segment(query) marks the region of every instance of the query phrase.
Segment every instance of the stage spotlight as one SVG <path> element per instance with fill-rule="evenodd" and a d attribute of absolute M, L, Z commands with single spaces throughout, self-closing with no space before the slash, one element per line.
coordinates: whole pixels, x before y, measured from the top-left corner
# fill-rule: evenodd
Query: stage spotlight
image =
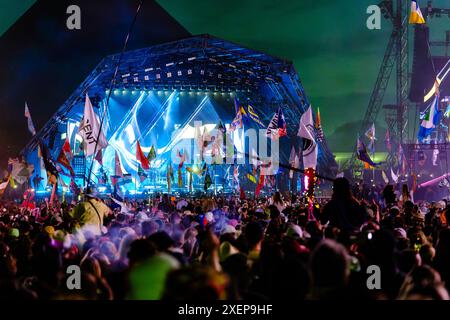
<path fill-rule="evenodd" d="M 114 93 L 116 96 L 119 92 L 120 91 L 116 89 L 115 91 L 114 89 Z"/>
<path fill-rule="evenodd" d="M 128 92 L 125 90 L 123 90 L 122 93 L 124 95 Z"/>
<path fill-rule="evenodd" d="M 133 89 L 131 93 L 133 94 L 131 95 L 133 95 L 137 94 L 136 93 L 135 89 L 134 91 Z"/>

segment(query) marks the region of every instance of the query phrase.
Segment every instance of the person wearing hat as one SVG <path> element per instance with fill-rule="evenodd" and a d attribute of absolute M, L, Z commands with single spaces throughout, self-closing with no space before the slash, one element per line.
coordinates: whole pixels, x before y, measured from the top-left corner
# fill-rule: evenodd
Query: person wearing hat
<path fill-rule="evenodd" d="M 85 196 L 85 201 L 81 202 L 71 211 L 70 215 L 79 222 L 80 226 L 82 227 L 87 225 L 92 226 L 92 230 L 95 230 L 95 233 L 100 234 L 102 229 L 104 217 L 108 216 L 111 212 L 111 209 L 99 199 L 95 195 L 89 187 Z"/>

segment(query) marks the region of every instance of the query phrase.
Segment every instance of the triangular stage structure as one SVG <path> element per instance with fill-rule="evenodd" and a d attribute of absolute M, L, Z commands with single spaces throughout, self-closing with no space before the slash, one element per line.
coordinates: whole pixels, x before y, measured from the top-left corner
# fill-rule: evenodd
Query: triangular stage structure
<path fill-rule="evenodd" d="M 292 145 L 301 150 L 301 140 L 296 136 L 300 117 L 310 104 L 292 62 L 278 58 L 208 35 L 201 35 L 187 38 L 125 53 L 117 77 L 116 86 L 111 94 L 103 128 L 110 145 L 103 151 L 103 164 L 108 174 L 113 174 L 115 151 L 119 153 L 123 169 L 135 177 L 139 169 L 135 156 L 136 144 L 139 140 L 145 155 L 149 152 L 151 145 L 155 146 L 157 157 L 151 163 L 149 178 L 144 184 L 157 185 L 166 178 L 166 169 L 174 153 L 192 148 L 189 144 L 195 137 L 195 122 L 202 122 L 201 132 L 212 131 L 221 120 L 228 128 L 236 114 L 234 103 L 236 97 L 243 107 L 252 106 L 264 125 L 268 125 L 274 113 L 281 106 L 286 119 L 288 136 L 280 139 L 280 163 L 289 164 L 289 157 Z M 32 164 L 34 160 L 38 139 L 54 140 L 53 149 L 59 149 L 67 135 L 74 150 L 79 150 L 80 140 L 76 132 L 83 113 L 85 91 L 89 94 L 96 113 L 101 116 L 105 111 L 105 104 L 109 87 L 119 55 L 115 54 L 104 58 L 47 123 L 28 144 L 23 152 Z M 318 162 L 318 173 L 334 178 L 336 166 L 333 156 L 326 146 L 325 138 L 319 145 Z M 219 168 L 210 171 L 221 180 L 220 185 L 225 187 L 226 168 Z M 289 170 L 284 168 L 279 171 L 280 176 L 288 180 Z M 191 154 L 186 160 L 186 164 L 197 161 L 197 154 Z M 259 128 L 254 121 L 250 121 L 247 127 Z M 96 161 L 93 172 L 100 170 Z"/>

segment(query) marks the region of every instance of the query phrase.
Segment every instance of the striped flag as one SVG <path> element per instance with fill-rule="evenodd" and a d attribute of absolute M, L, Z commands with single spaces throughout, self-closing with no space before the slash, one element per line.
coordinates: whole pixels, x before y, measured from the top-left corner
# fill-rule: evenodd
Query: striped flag
<path fill-rule="evenodd" d="M 321 123 L 320 111 L 318 107 L 318 109 L 316 115 L 316 120 L 315 124 L 316 132 L 316 137 L 318 142 L 322 142 L 324 139 L 324 135 Z"/>
<path fill-rule="evenodd" d="M 276 139 L 287 135 L 285 118 L 281 107 L 279 107 L 277 111 L 272 118 L 270 122 L 265 135 L 272 139 Z"/>

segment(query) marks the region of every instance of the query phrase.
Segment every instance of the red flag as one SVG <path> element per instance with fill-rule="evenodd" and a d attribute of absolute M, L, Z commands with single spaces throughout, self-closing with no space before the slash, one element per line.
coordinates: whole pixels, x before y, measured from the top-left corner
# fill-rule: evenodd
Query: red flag
<path fill-rule="evenodd" d="M 102 151 L 101 149 L 99 150 L 98 151 L 95 157 L 95 161 L 96 159 L 98 163 L 102 166 L 103 166 L 102 159 Z"/>
<path fill-rule="evenodd" d="M 245 192 L 243 188 L 241 186 L 240 188 L 240 198 L 241 200 L 245 200 L 246 198 Z"/>
<path fill-rule="evenodd" d="M 73 156 L 70 144 L 68 138 L 66 138 L 65 143 L 63 145 L 62 149 L 65 153 L 67 158 L 70 160 L 72 160 Z"/>
<path fill-rule="evenodd" d="M 66 168 L 68 169 L 72 177 L 76 175 L 75 174 L 70 162 L 66 156 L 64 149 L 63 148 L 60 152 L 59 157 L 58 155 L 57 162 L 58 162 Z"/>
<path fill-rule="evenodd" d="M 149 160 L 145 157 L 140 145 L 139 141 L 137 142 L 136 151 L 136 160 L 140 162 L 142 167 L 144 170 L 148 170 L 150 168 L 149 165 Z"/>
<path fill-rule="evenodd" d="M 255 192 L 255 197 L 258 197 L 262 188 L 263 188 L 265 179 L 265 176 L 260 174 L 259 179 Z"/>

